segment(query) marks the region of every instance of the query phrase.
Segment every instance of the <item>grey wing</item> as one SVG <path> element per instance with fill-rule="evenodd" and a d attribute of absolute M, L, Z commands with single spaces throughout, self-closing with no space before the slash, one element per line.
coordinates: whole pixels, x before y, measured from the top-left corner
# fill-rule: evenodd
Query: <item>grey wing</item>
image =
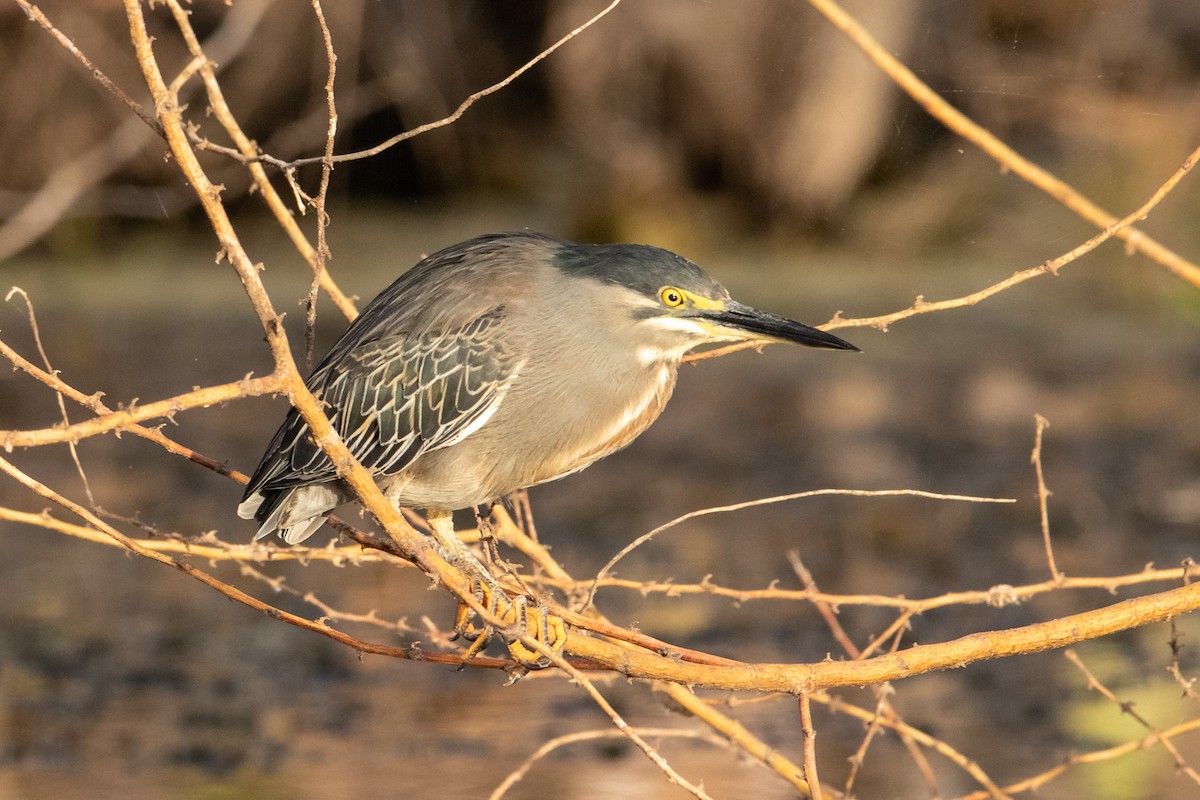
<path fill-rule="evenodd" d="M 355 365 L 329 386 L 324 396 L 333 423 L 351 451 L 368 469 L 380 474 L 396 474 L 423 453 L 457 443 L 478 428 L 498 408 L 519 366 L 500 334 L 503 309 L 495 309 L 448 335 L 415 338 L 390 337 L 355 348 L 349 355 Z"/>
<path fill-rule="evenodd" d="M 399 334 L 375 339 L 350 348 L 342 357 L 315 372 L 309 385 L 322 401 L 331 422 L 351 452 L 371 472 L 382 475 L 398 473 L 425 452 L 452 445 L 474 432 L 495 412 L 521 366 L 502 334 L 505 309 L 497 306 L 454 331 L 415 337 Z M 336 475 L 331 462 L 309 437 L 307 426 L 293 408 L 247 488 L 246 497 L 334 479 Z"/>

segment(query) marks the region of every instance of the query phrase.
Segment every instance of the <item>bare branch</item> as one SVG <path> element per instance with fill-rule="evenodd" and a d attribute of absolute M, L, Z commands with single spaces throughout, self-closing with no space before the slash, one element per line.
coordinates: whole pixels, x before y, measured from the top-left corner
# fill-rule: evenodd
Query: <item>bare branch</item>
<path fill-rule="evenodd" d="M 250 161 L 248 168 L 255 185 L 270 210 L 297 250 L 318 276 L 323 289 L 348 320 L 353 320 L 358 313 L 353 300 L 340 289 L 318 258 L 318 251 L 312 246 L 267 176 L 261 164 Z M 258 153 L 257 145 L 247 137 L 228 106 L 210 60 L 204 58 L 201 73 L 209 102 L 215 116 L 235 143 L 240 153 L 248 159 Z M 174 17 L 186 44 L 195 57 L 203 57 L 204 51 L 190 23 L 190 18 L 175 1 L 172 5 Z"/>
<path fill-rule="evenodd" d="M 37 23 L 59 42 L 70 54 L 74 56 L 101 86 L 131 110 L 156 134 L 161 138 L 165 138 L 164 130 L 158 120 L 140 104 L 133 100 L 85 55 L 78 48 L 72 40 L 52 24 L 40 9 L 26 0 L 16 0 L 29 17 Z"/>
<path fill-rule="evenodd" d="M 526 633 L 522 632 L 517 638 L 527 647 L 548 659 L 567 674 L 574 684 L 580 687 L 609 718 L 617 729 L 640 749 L 667 777 L 670 782 L 679 786 L 700 800 L 712 800 L 702 787 L 691 783 L 681 776 L 651 744 L 623 719 L 623 718 L 599 691 L 593 682 L 560 655 Z"/>
<path fill-rule="evenodd" d="M 1145 219 L 1153 208 L 1166 197 L 1200 160 L 1200 148 L 1198 146 L 1141 207 L 1120 220 L 1114 218 L 1100 232 L 1066 253 L 1028 269 L 1017 272 L 1005 279 L 973 293 L 953 299 L 931 302 L 919 295 L 911 307 L 889 314 L 862 318 L 842 318 L 840 310 L 826 323 L 818 327 L 823 330 L 869 326 L 885 331 L 895 322 L 919 315 L 973 306 L 1024 282 L 1046 275 L 1057 275 L 1059 270 L 1114 236 L 1119 236 L 1130 230 L 1133 223 Z M 742 342 L 689 355 L 683 360 L 691 362 L 717 357 L 752 348 L 760 349 L 766 344 L 761 342 Z M 1200 287 L 1200 269 L 1188 264 L 1191 269 L 1197 270 L 1195 281 L 1186 269 L 1176 273 Z M 1139 233 L 1138 237 L 1126 239 L 1128 245 L 1152 240 Z M 827 0 L 809 0 L 823 3 Z"/>
<path fill-rule="evenodd" d="M 1019 154 L 980 125 L 967 117 L 943 99 L 886 49 L 856 20 L 848 14 L 833 0 L 809 0 L 810 4 L 853 42 L 895 82 L 932 116 L 952 130 L 975 145 L 1002 165 L 1052 197 L 1096 227 L 1107 230 L 1119 221 L 1116 217 L 1098 206 L 1067 184 Z M 1194 286 L 1200 287 L 1200 268 L 1163 246 L 1140 230 L 1124 224 L 1113 231 L 1130 249 L 1139 251 Z M 1194 156 L 1188 161 L 1194 163 Z"/>
<path fill-rule="evenodd" d="M 102 393 L 87 395 L 62 381 L 57 375 L 42 370 L 20 355 L 0 339 L 0 354 L 7 358 L 13 365 L 45 384 L 53 390 L 100 415 L 113 414 L 112 410 L 101 401 Z M 170 439 L 158 431 L 130 422 L 125 428 L 141 437 L 157 443 L 169 452 L 186 458 L 220 474 L 245 482 L 247 477 L 231 469 L 222 463 Z M 16 446 L 15 442 L 8 446 Z"/>
<path fill-rule="evenodd" d="M 556 750 L 573 744 L 603 740 L 625 738 L 623 731 L 607 729 L 598 729 L 567 734 L 547 740 L 517 768 L 510 773 L 489 795 L 489 800 L 500 800 L 514 785 L 522 780 L 537 762 Z M 637 728 L 636 732 L 644 738 L 676 738 L 695 739 L 718 745 L 726 744 L 722 740 L 706 732 L 671 728 Z"/>
<path fill-rule="evenodd" d="M 805 777 L 808 781 L 811 800 L 824 800 L 817 772 L 815 744 L 816 733 L 812 722 L 811 707 L 808 692 L 801 692 L 798 699 L 803 743 Z"/>
<path fill-rule="evenodd" d="M 190 409 L 207 407 L 237 399 L 281 392 L 284 388 L 282 382 L 273 375 L 256 378 L 248 378 L 235 382 L 201 388 L 163 400 L 142 404 L 135 401 L 120 410 L 107 412 L 92 419 L 73 424 L 35 430 L 0 430 L 0 447 L 10 451 L 15 447 L 32 447 L 58 443 L 72 444 L 86 438 L 114 431 L 132 430 L 136 423 L 159 418 L 171 418 L 174 414 Z"/>
<path fill-rule="evenodd" d="M 135 554 L 174 568 L 236 601 L 278 620 L 320 634 L 360 652 L 384 655 L 396 658 L 437 662 L 457 665 L 461 664 L 461 655 L 429 653 L 413 647 L 396 647 L 364 641 L 324 625 L 287 612 L 265 603 L 187 563 L 142 546 L 100 519 L 94 514 L 30 477 L 0 456 L 0 470 L 39 495 L 61 506 L 86 521 L 93 528 Z M 478 657 L 469 662 L 475 667 L 502 669 L 511 665 L 507 660 Z"/>
<path fill-rule="evenodd" d="M 311 0 L 323 37 L 328 65 L 328 76 L 325 88 L 328 112 L 328 124 L 318 193 L 313 204 L 317 220 L 317 241 L 316 256 L 312 265 L 313 276 L 306 302 L 305 359 L 307 370 L 311 372 L 314 356 L 317 299 L 322 276 L 326 271 L 326 263 L 330 255 L 326 234 L 328 219 L 326 211 L 326 200 L 330 178 L 333 168 L 333 152 L 338 120 L 334 91 L 336 68 L 336 58 L 330 33 L 319 0 Z"/>
<path fill-rule="evenodd" d="M 592 603 L 596 589 L 621 559 L 659 534 L 691 519 L 716 514 L 727 513 L 754 507 L 819 496 L 840 495 L 867 497 L 913 496 L 933 499 L 982 503 L 1014 503 L 1015 499 L 1003 498 L 988 498 L 935 493 L 918 490 L 878 490 L 820 489 L 742 502 L 723 506 L 701 509 L 686 513 L 640 536 L 617 553 L 600 569 L 593 581 L 585 608 Z"/>
<path fill-rule="evenodd" d="M 610 13 L 622 0 L 613 0 L 609 4 L 585 22 L 566 34 L 500 81 L 470 95 L 448 116 L 398 134 L 373 147 L 364 150 L 332 156 L 332 163 L 340 163 L 373 157 L 394 146 L 415 137 L 457 122 L 469 108 L 478 101 L 503 89 Z M 326 156 L 298 159 L 286 162 L 262 154 L 258 159 L 283 169 L 288 169 L 326 162 Z"/>
<path fill-rule="evenodd" d="M 1167 737 L 1140 714 L 1136 710 L 1133 703 L 1120 701 L 1113 692 L 1100 682 L 1073 649 L 1067 649 L 1063 655 L 1082 672 L 1087 680 L 1089 688 L 1099 693 L 1118 707 L 1121 713 L 1128 715 L 1140 725 L 1170 754 L 1179 772 L 1187 776 L 1194 783 L 1200 786 L 1200 773 L 1190 766 L 1168 737 Z"/>
<path fill-rule="evenodd" d="M 1200 608 L 1200 583 L 1116 603 L 1094 610 L 1012 629 L 976 633 L 939 644 L 913 646 L 900 652 L 859 661 L 806 664 L 757 664 L 742 666 L 716 666 L 682 663 L 643 651 L 623 651 L 619 656 L 598 640 L 573 636 L 568 643 L 568 651 L 631 677 L 677 681 L 688 685 L 733 690 L 781 691 L 791 693 L 840 686 L 875 684 L 948 668 L 958 668 L 975 661 L 1008 657 L 1058 648 L 1156 622 L 1163 621 Z"/>
<path fill-rule="evenodd" d="M 1060 582 L 1066 577 L 1058 569 L 1054 557 L 1050 535 L 1048 512 L 1048 499 L 1050 495 L 1045 482 L 1041 456 L 1044 430 L 1049 426 L 1049 422 L 1038 413 L 1036 420 L 1035 442 L 1031 455 L 1031 462 L 1035 468 L 1037 483 L 1037 492 L 1041 524 L 1045 550 L 1052 580 Z"/>

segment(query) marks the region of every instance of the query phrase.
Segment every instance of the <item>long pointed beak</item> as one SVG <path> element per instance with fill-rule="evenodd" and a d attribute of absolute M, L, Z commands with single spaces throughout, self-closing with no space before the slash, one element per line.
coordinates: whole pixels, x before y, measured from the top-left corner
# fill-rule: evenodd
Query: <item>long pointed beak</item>
<path fill-rule="evenodd" d="M 738 339 L 786 342 L 819 348 L 854 351 L 859 351 L 858 347 L 836 336 L 805 324 L 761 311 L 734 301 L 727 301 L 722 309 L 706 309 L 695 315 L 700 319 Z"/>

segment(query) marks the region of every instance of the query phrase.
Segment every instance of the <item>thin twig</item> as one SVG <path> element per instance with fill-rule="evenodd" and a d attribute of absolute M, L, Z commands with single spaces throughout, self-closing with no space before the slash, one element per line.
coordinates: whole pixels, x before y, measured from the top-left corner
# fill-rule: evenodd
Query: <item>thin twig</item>
<path fill-rule="evenodd" d="M 1019 154 L 943 99 L 875 39 L 864 27 L 833 0 L 809 0 L 810 4 L 853 42 L 902 89 L 929 113 L 953 131 L 974 144 L 1003 166 L 1046 193 L 1089 222 L 1102 229 L 1110 229 L 1118 219 L 1092 202 L 1067 184 Z M 1123 239 L 1130 249 L 1138 250 L 1194 286 L 1200 286 L 1200 268 L 1171 251 L 1138 229 L 1123 224 L 1112 232 Z"/>
<path fill-rule="evenodd" d="M 867 751 L 876 736 L 882 729 L 882 721 L 886 708 L 890 706 L 888 699 L 890 694 L 895 691 L 889 683 L 877 687 L 875 712 L 867 727 L 866 731 L 860 744 L 853 755 L 848 758 L 850 769 L 842 790 L 846 796 L 852 796 L 853 787 L 859 771 L 864 764 Z"/>
<path fill-rule="evenodd" d="M 185 410 L 208 407 L 233 400 L 281 392 L 282 383 L 272 374 L 257 378 L 246 377 L 239 381 L 200 388 L 166 399 L 142 404 L 135 398 L 118 410 L 97 410 L 98 416 L 81 422 L 31 430 L 0 430 L 0 448 L 10 450 L 15 447 L 34 447 L 60 443 L 71 445 L 86 438 L 111 432 L 135 430 L 140 427 L 137 423 L 160 418 L 172 420 L 174 415 Z M 67 387 L 59 381 L 51 385 L 61 397 Z"/>
<path fill-rule="evenodd" d="M 1148 735 L 1139 740 L 1128 742 L 1108 748 L 1071 756 L 1062 763 L 1035 776 L 1003 787 L 1005 792 L 1010 795 L 1026 792 L 1035 792 L 1041 787 L 1078 765 L 1106 762 L 1120 758 L 1140 750 L 1148 750 L 1161 742 L 1158 737 Z M 1200 717 L 1176 725 L 1161 731 L 1161 739 L 1171 740 L 1189 732 L 1200 730 Z M 978 791 L 956 798 L 956 800 L 988 800 L 989 795 L 983 791 Z"/>
<path fill-rule="evenodd" d="M 1047 275 L 1057 275 L 1062 268 L 1114 236 L 1121 236 L 1134 223 L 1145 219 L 1153 208 L 1159 204 L 1192 169 L 1200 159 L 1200 146 L 1190 154 L 1176 171 L 1138 209 L 1121 219 L 1112 218 L 1101 231 L 1070 251 L 1033 267 L 1015 273 L 1007 278 L 970 294 L 951 299 L 931 302 L 918 295 L 912 305 L 899 311 L 873 317 L 845 318 L 840 310 L 826 323 L 817 327 L 823 330 L 833 330 L 849 327 L 874 327 L 884 332 L 895 322 L 924 314 L 973 306 L 1029 280 Z M 690 362 L 713 358 L 752 348 L 759 349 L 765 344 L 760 342 L 743 342 L 688 355 L 684 360 Z M 1183 261 L 1194 274 L 1186 270 L 1176 273 L 1196 286 L 1200 286 L 1200 269 Z M 1139 232 L 1137 239 L 1126 239 L 1127 243 L 1132 242 L 1143 243 L 1153 241 Z M 1162 248 L 1165 253 L 1174 258 L 1179 257 Z M 814 3 L 823 3 L 827 0 L 809 0 Z"/>
<path fill-rule="evenodd" d="M 46 372 L 27 360 L 0 339 L 0 353 L 15 366 L 49 387 L 99 415 L 122 414 L 112 410 L 102 402 L 103 392 L 87 395 L 62 381 L 55 373 Z M 216 472 L 245 483 L 248 477 L 220 462 L 170 439 L 158 431 L 135 423 L 131 424 L 122 418 L 120 422 L 104 430 L 126 429 L 141 437 L 154 442 L 173 454 L 179 455 Z M 50 440 L 60 435 L 53 428 L 42 431 L 29 431 L 30 444 L 41 443 L 42 439 Z M 103 426 L 117 421 L 116 417 L 103 423 L 85 421 L 61 430 L 79 432 L 90 430 L 89 425 Z M 0 441 L 0 446 L 9 451 L 13 446 L 28 446 L 20 443 L 23 432 L 4 432 L 14 434 L 14 438 Z M 137 413 L 131 408 L 128 412 L 131 418 Z M 69 437 L 57 441 L 70 441 Z"/>
<path fill-rule="evenodd" d="M 283 548 L 261 543 L 237 544 L 221 541 L 212 531 L 198 537 L 185 537 L 179 534 L 167 533 L 156 539 L 130 539 L 142 548 L 162 553 L 176 553 L 193 556 L 215 562 L 260 562 L 299 561 L 303 563 L 326 562 L 336 566 L 384 561 L 394 566 L 405 566 L 409 563 L 378 550 L 365 550 L 358 546 L 335 546 L 333 541 L 323 548 L 293 547 Z M 47 511 L 35 513 L 0 506 L 0 519 L 50 530 L 93 543 L 117 547 L 121 544 L 89 527 L 72 524 L 55 518 Z"/>
<path fill-rule="evenodd" d="M 56 374 L 43 344 L 32 301 L 24 290 L 14 286 L 5 297 L 5 301 L 11 301 L 14 295 L 19 294 L 25 303 L 30 327 L 36 349 L 48 374 Z M 92 508 L 96 510 L 97 504 L 88 477 L 79 458 L 76 441 L 68 441 L 68 447 L 72 461 L 81 480 L 84 491 Z M 70 427 L 70 421 L 62 391 L 55 391 L 55 398 L 62 420 L 63 427 Z M 0 446 L 4 446 L 4 435 L 0 431 Z"/>
<path fill-rule="evenodd" d="M 857 751 L 849 760 L 851 767 L 843 788 L 844 795 L 850 796 L 859 770 L 865 761 L 865 755 L 871 743 L 880 730 L 881 721 L 885 719 L 897 727 L 906 725 L 889 698 L 896 692 L 891 683 L 883 683 L 870 687 L 877 699 L 875 716 L 868 725 L 866 733 Z M 878 636 L 866 649 L 860 650 L 843 630 L 837 618 L 834 605 L 822 600 L 814 600 L 814 604 L 847 654 L 856 661 L 865 658 L 887 639 L 891 638 L 891 652 L 895 652 L 899 647 L 905 626 L 899 620 Z M 930 764 L 912 738 L 900 730 L 901 737 L 919 771 L 930 788 L 932 798 L 939 795 L 935 775 Z M 811 572 L 804 566 L 797 552 L 791 551 L 788 559 L 807 590 L 814 593 L 819 591 Z M 983 785 L 994 789 L 995 785 L 982 770 L 977 770 L 978 774 L 973 773 Z M 907 620 L 910 612 L 900 614 L 900 619 Z"/>
<path fill-rule="evenodd" d="M 902 737 L 906 743 L 911 742 L 928 749 L 946 758 L 970 776 L 984 788 L 979 794 L 979 798 L 1004 799 L 1010 795 L 995 785 L 977 763 L 954 748 L 950 744 L 904 722 L 897 717 L 880 717 L 873 712 L 855 705 L 827 692 L 816 692 L 811 695 L 813 700 L 827 705 L 832 712 L 846 714 L 868 724 L 877 719 L 880 725 L 894 731 Z M 935 779 L 929 771 L 929 765 L 919 758 L 917 762 L 933 798 L 939 796 Z"/>
<path fill-rule="evenodd" d="M 174 568 L 232 599 L 277 620 L 326 636 L 357 651 L 405 659 L 418 660 L 457 665 L 461 665 L 461 655 L 456 653 L 427 653 L 414 646 L 397 647 L 366 641 L 321 624 L 290 613 L 262 601 L 185 562 L 140 545 L 136 540 L 129 538 L 88 510 L 32 478 L 7 460 L 0 456 L 0 470 L 44 498 L 64 508 L 84 520 L 87 524 L 135 554 Z M 471 666 L 498 669 L 508 668 L 511 664 L 507 660 L 478 657 L 471 662 Z"/>
<path fill-rule="evenodd" d="M 836 316 L 822 328 L 828 330 L 854 326 L 871 326 L 885 332 L 894 322 L 923 314 L 938 312 L 973 306 L 1029 280 L 1047 275 L 1056 276 L 1063 267 L 1089 252 L 1135 222 L 1145 218 L 1149 211 L 1192 167 L 1200 157 L 1200 148 L 1196 149 L 1183 164 L 1146 204 L 1124 218 L 1113 223 L 1070 251 L 1033 267 L 1015 273 L 1008 278 L 970 294 L 952 299 L 932 302 L 919 295 L 909 308 L 891 314 L 864 318 L 843 318 Z"/>
<path fill-rule="evenodd" d="M 332 163 L 339 163 L 370 158 L 396 145 L 415 137 L 457 122 L 469 108 L 478 101 L 503 89 L 610 13 L 622 0 L 613 0 L 609 4 L 586 21 L 557 40 L 503 79 L 470 95 L 449 115 L 441 119 L 424 124 L 396 135 L 375 146 L 360 151 L 332 156 Z M 327 156 L 304 158 L 288 161 L 283 161 L 262 153 L 254 158 L 286 170 L 308 165 L 325 163 Z"/>
<path fill-rule="evenodd" d="M 625 738 L 625 734 L 619 730 L 599 729 L 573 733 L 555 737 L 545 742 L 518 767 L 509 774 L 488 796 L 488 800 L 499 800 L 517 783 L 522 780 L 536 763 L 554 751 L 563 747 L 579 743 L 618 738 Z M 726 741 L 706 732 L 671 728 L 637 728 L 637 732 L 644 738 L 675 738 L 698 739 L 711 744 L 729 746 Z"/>
<path fill-rule="evenodd" d="M 805 775 L 810 789 L 810 797 L 814 800 L 824 800 L 817 771 L 815 741 L 816 733 L 812 720 L 810 701 L 808 692 L 801 692 L 798 697 L 803 745 L 803 759 Z"/>
<path fill-rule="evenodd" d="M 1113 692 L 1100 682 L 1073 649 L 1067 649 L 1063 655 L 1076 666 L 1086 677 L 1089 689 L 1096 691 L 1117 706 L 1123 714 L 1130 716 L 1150 734 L 1170 755 L 1174 761 L 1177 770 L 1188 777 L 1194 783 L 1200 786 L 1200 773 L 1188 764 L 1172 741 L 1136 711 L 1134 703 L 1119 700 Z"/>
<path fill-rule="evenodd" d="M 893 645 L 893 649 L 900 640 L 905 632 L 910 629 L 912 617 L 916 614 L 910 609 L 905 609 L 897 617 L 885 630 L 874 636 L 867 646 L 863 648 L 856 658 L 867 658 L 890 641 Z"/>
<path fill-rule="evenodd" d="M 921 599 L 881 595 L 847 595 L 772 588 L 757 590 L 738 590 L 721 587 L 709 582 L 697 584 L 653 583 L 609 578 L 602 585 L 638 591 L 643 595 L 664 594 L 670 597 L 701 594 L 725 597 L 740 604 L 758 600 L 791 601 L 825 603 L 835 606 L 848 605 L 899 608 L 904 612 L 862 651 L 862 655 L 869 655 L 908 624 L 910 618 L 926 611 L 958 605 L 995 604 L 995 590 L 953 592 Z M 335 562 L 349 558 L 351 553 L 361 553 L 364 560 L 382 560 L 371 554 L 378 552 L 392 560 L 388 552 L 375 549 L 364 551 L 357 547 L 330 548 L 311 548 L 300 546 L 278 547 L 261 543 L 250 545 L 221 543 L 215 548 L 206 549 L 202 542 L 162 540 L 139 540 L 143 546 L 163 552 L 192 552 L 212 560 L 329 560 Z M 1008 602 L 1017 602 L 1058 590 L 1083 590 L 1100 589 L 1113 594 L 1117 588 L 1159 582 L 1178 582 L 1182 573 L 1180 568 L 1159 570 L 1149 568 L 1140 572 L 1110 577 L 1069 577 L 1060 583 L 1050 581 L 1022 586 L 1005 586 L 1005 595 L 1011 598 Z M 631 641 L 656 650 L 666 649 L 673 653 L 680 652 L 674 647 L 652 639 L 634 637 Z M 579 586 L 580 582 L 564 575 L 550 575 L 545 580 L 553 585 L 567 588 Z M 41 515 L 29 515 L 11 519 L 37 525 Z M 476 535 L 473 531 L 458 531 L 464 541 L 473 541 Z M 229 471 L 230 477 L 244 484 L 247 480 L 245 474 Z M 716 659 L 714 663 L 737 664 L 729 659 Z M 372 541 L 364 546 L 377 548 L 379 542 Z M 537 550 L 521 548 L 526 555 Z M 72 535 L 76 535 L 74 530 L 63 530 Z"/>
<path fill-rule="evenodd" d="M 1179 662 L 1182 651 L 1181 634 L 1177 627 L 1176 620 L 1172 619 L 1170 623 L 1171 636 L 1169 641 L 1172 657 L 1168 671 L 1183 690 L 1184 695 L 1196 702 L 1200 702 L 1200 695 L 1195 688 L 1196 678 L 1185 678 L 1182 673 Z"/>
<path fill-rule="evenodd" d="M 312 264 L 313 275 L 308 295 L 305 301 L 306 313 L 305 342 L 305 360 L 307 371 L 311 372 L 314 358 L 317 300 L 323 274 L 330 255 L 326 234 L 329 219 L 326 210 L 327 193 L 333 166 L 334 143 L 338 124 L 338 117 L 334 92 L 337 58 L 333 47 L 332 38 L 319 0 L 312 0 L 312 6 L 322 34 L 328 66 L 328 75 L 325 87 L 328 116 L 324 155 L 321 162 L 321 177 L 318 192 L 313 204 L 317 221 L 317 238 L 316 257 Z"/>
<path fill-rule="evenodd" d="M 343 292 L 326 269 L 317 270 L 317 251 L 310 243 L 288 206 L 271 183 L 263 166 L 252 158 L 259 152 L 257 146 L 245 133 L 229 108 L 217 78 L 218 65 L 214 66 L 212 58 L 204 57 L 206 50 L 191 27 L 190 18 L 176 0 L 170 5 L 175 21 L 191 54 L 203 58 L 200 73 L 212 113 L 233 141 L 247 166 L 255 187 L 273 215 L 298 252 L 313 269 L 319 271 L 322 288 L 346 319 L 352 320 L 359 314 L 352 298 Z M 204 149 L 207 140 L 200 138 L 190 126 L 184 132 L 196 147 Z M 232 21 L 236 11 L 249 5 L 242 0 L 230 14 L 226 24 Z M 266 5 L 260 2 L 259 7 Z"/>
<path fill-rule="evenodd" d="M 815 604 L 824 621 L 836 640 L 847 654 L 852 658 L 859 658 L 860 650 L 854 643 L 839 622 L 833 605 L 823 600 L 817 600 Z M 792 550 L 787 553 L 787 558 L 794 572 L 800 580 L 806 591 L 815 593 L 819 591 L 811 573 L 803 563 L 798 550 Z"/>
<path fill-rule="evenodd" d="M 1050 495 L 1045 482 L 1041 456 L 1044 430 L 1049 426 L 1049 421 L 1038 413 L 1035 417 L 1036 426 L 1035 435 L 1035 442 L 1031 455 L 1031 462 L 1035 468 L 1040 518 L 1046 556 L 1052 580 L 1061 583 L 1065 576 L 1057 567 L 1051 541 L 1048 514 L 1048 499 Z"/>
<path fill-rule="evenodd" d="M 597 588 L 617 563 L 635 549 L 649 541 L 659 534 L 689 520 L 710 515 L 734 512 L 748 508 L 819 496 L 840 495 L 863 497 L 913 496 L 932 499 L 984 503 L 1012 503 L 1017 501 L 1010 498 L 992 498 L 936 493 L 917 490 L 877 490 L 821 489 L 783 495 L 697 510 L 684 514 L 642 535 L 624 547 L 601 568 L 594 578 L 584 608 L 591 605 Z"/>
<path fill-rule="evenodd" d="M 780 588 L 774 580 L 768 587 L 759 589 L 739 589 L 716 584 L 708 574 L 699 583 L 681 583 L 670 581 L 638 580 L 609 577 L 599 582 L 601 587 L 626 589 L 643 595 L 662 594 L 671 597 L 690 595 L 709 595 L 726 598 L 739 604 L 764 600 L 826 601 L 836 606 L 851 605 L 890 607 L 905 610 L 913 616 L 944 607 L 966 604 L 981 604 L 1000 607 L 1021 603 L 1038 596 L 1062 588 L 1077 589 L 1099 589 L 1115 595 L 1120 588 L 1150 583 L 1164 582 L 1177 583 L 1185 571 L 1181 568 L 1156 569 L 1152 564 L 1137 572 L 1113 576 L 1067 577 L 1061 583 L 1049 580 L 1020 586 L 1002 584 L 983 590 L 966 590 L 919 598 L 891 595 L 863 594 L 835 594 Z M 545 580 L 547 584 L 566 589 L 576 588 L 579 582 L 549 576 Z"/>
<path fill-rule="evenodd" d="M 669 781 L 679 786 L 701 800 L 712 800 L 703 788 L 688 781 L 679 774 L 654 747 L 631 726 L 624 719 L 585 675 L 560 655 L 526 633 L 521 632 L 517 637 L 522 644 L 546 658 L 565 672 L 574 684 L 583 690 L 609 718 L 617 729 L 639 748 L 667 777 Z"/>
<path fill-rule="evenodd" d="M 654 681 L 650 684 L 654 691 L 663 693 L 682 709 L 707 725 L 732 744 L 740 748 L 761 764 L 770 769 L 800 792 L 807 794 L 808 786 L 799 767 L 761 739 L 755 736 L 742 725 L 701 700 L 689 687 L 665 681 Z M 568 583 L 574 583 L 570 576 L 545 547 L 521 530 L 501 508 L 495 512 L 500 522 L 497 532 L 507 542 L 527 554 L 536 566 L 554 579 Z M 608 622 L 598 611 L 592 609 L 591 616 L 602 622 Z"/>
<path fill-rule="evenodd" d="M 165 139 L 164 128 L 154 115 L 134 100 L 118 86 L 84 54 L 78 48 L 72 40 L 52 24 L 40 9 L 26 0 L 15 0 L 29 17 L 56 39 L 62 47 L 75 57 L 101 86 L 131 110 L 158 136 Z"/>

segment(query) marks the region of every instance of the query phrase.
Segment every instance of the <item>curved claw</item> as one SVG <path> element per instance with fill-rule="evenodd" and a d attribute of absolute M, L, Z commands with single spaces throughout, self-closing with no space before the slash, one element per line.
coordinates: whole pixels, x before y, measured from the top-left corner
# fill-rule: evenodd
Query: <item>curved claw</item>
<path fill-rule="evenodd" d="M 565 644 L 567 636 L 566 625 L 563 619 L 550 613 L 544 606 L 538 605 L 530 607 L 524 602 L 514 604 L 513 608 L 521 606 L 518 622 L 511 627 L 521 629 L 556 654 L 561 652 Z M 517 635 L 506 633 L 505 639 L 510 655 L 523 667 L 530 669 L 542 669 L 551 665 L 552 660 L 541 653 L 530 648 L 522 642 Z M 523 596 L 517 600 L 525 600 Z"/>
<path fill-rule="evenodd" d="M 456 640 L 460 638 L 473 643 L 483 639 L 485 643 L 492 634 L 492 629 L 486 625 L 481 629 L 476 628 L 471 624 L 476 612 L 466 603 L 460 603 L 456 611 L 453 632 L 450 640 Z M 490 611 L 491 607 L 488 601 L 488 596 L 482 589 L 482 585 L 477 579 L 473 584 L 472 594 L 479 603 Z"/>
<path fill-rule="evenodd" d="M 522 633 L 529 635 L 555 653 L 561 652 L 567 637 L 566 625 L 562 618 L 552 614 L 541 604 L 530 605 L 528 598 L 523 595 L 511 597 L 497 587 L 492 587 L 483 582 L 475 581 L 472 593 L 489 614 L 504 624 L 501 633 L 512 657 L 523 670 L 542 669 L 551 665 L 552 661 L 541 653 L 525 645 L 519 638 Z M 470 624 L 475 614 L 467 604 L 461 604 L 456 613 L 453 638 L 463 638 L 471 643 L 462 660 L 463 666 L 483 649 L 496 631 L 495 627 L 486 624 L 480 629 Z"/>

